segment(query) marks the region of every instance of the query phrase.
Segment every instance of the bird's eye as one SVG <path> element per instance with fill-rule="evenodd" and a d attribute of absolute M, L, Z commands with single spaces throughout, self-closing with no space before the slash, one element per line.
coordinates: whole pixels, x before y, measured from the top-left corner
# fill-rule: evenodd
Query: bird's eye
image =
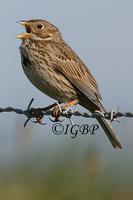
<path fill-rule="evenodd" d="M 37 27 L 37 28 L 42 29 L 43 27 L 43 25 L 42 24 L 38 24 Z"/>

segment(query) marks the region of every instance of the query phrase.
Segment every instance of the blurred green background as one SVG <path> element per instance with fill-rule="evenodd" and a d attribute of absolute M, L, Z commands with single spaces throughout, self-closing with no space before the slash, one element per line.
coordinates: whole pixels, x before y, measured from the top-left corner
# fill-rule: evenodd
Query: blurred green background
<path fill-rule="evenodd" d="M 76 139 L 72 139 L 70 134 L 57 136 L 52 133 L 52 129 L 53 123 L 46 119 L 49 123 L 45 126 L 41 126 L 29 123 L 26 129 L 22 128 L 26 117 L 10 113 L 2 113 L 0 116 L 0 200 L 28 200 L 41 199 L 57 200 L 84 200 L 88 199 L 97 200 L 103 199 L 114 200 L 133 200 L 133 119 L 126 118 L 122 118 L 120 123 L 114 123 L 114 127 L 123 146 L 123 150 L 113 149 L 107 138 L 101 129 L 94 135 L 78 135 Z M 133 112 L 133 94 L 132 90 L 133 82 L 132 76 L 133 72 L 133 58 L 132 54 L 133 44 L 133 28 L 132 24 L 133 20 L 133 0 L 81 0 L 70 0 L 64 1 L 60 0 L 52 1 L 43 0 L 33 1 L 29 0 L 17 1 L 18 0 L 10 1 L 1 1 L 0 12 L 1 19 L 0 24 L 1 28 L 0 37 L 0 55 L 1 59 L 0 70 L 0 107 L 4 107 L 11 106 L 25 109 L 31 98 L 35 97 L 34 107 L 39 107 L 46 106 L 54 102 L 53 100 L 47 97 L 36 89 L 26 78 L 21 68 L 19 50 L 20 41 L 16 40 L 15 36 L 24 31 L 15 21 L 36 18 L 40 18 L 48 20 L 57 25 L 61 30 L 65 39 L 79 55 L 89 67 L 98 80 L 105 107 L 109 110 L 115 108 L 120 107 L 120 111 L 124 112 L 129 111 Z M 77 124 L 87 123 L 91 125 L 97 121 L 91 119 L 75 118 L 72 120 Z M 64 127 L 70 121 L 66 120 L 63 123 Z M 77 110 L 84 111 L 80 106 Z"/>

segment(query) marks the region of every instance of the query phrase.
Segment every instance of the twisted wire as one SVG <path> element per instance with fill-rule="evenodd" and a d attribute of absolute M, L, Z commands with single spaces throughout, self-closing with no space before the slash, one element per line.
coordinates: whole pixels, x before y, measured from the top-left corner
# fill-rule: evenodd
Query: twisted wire
<path fill-rule="evenodd" d="M 8 107 L 4 108 L 0 108 L 0 113 L 7 112 L 13 112 L 17 114 L 24 115 L 28 118 L 27 119 L 24 125 L 25 127 L 26 125 L 30 119 L 35 118 L 36 118 L 37 122 L 36 120 L 35 123 L 39 123 L 42 124 L 40 122 L 44 116 L 51 116 L 52 114 L 52 108 L 58 104 L 56 103 L 55 103 L 49 106 L 40 108 L 31 108 L 31 106 L 33 102 L 34 99 L 32 99 L 29 104 L 26 110 L 25 110 L 18 108 Z M 62 111 L 60 114 L 60 116 L 64 117 L 71 118 L 71 116 L 83 117 L 88 118 L 95 118 L 102 115 L 100 114 L 102 113 L 96 112 L 91 114 L 87 112 L 83 112 L 68 110 L 68 112 L 67 113 Z M 103 117 L 107 119 L 110 119 L 111 121 L 118 120 L 118 118 L 123 117 L 133 117 L 133 113 L 129 112 L 124 112 L 116 111 L 112 110 L 112 111 L 104 113 Z"/>

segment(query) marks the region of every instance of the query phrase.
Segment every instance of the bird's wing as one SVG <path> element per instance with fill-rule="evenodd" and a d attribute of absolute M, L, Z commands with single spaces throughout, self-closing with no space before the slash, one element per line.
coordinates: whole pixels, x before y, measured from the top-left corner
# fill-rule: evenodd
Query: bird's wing
<path fill-rule="evenodd" d="M 62 73 L 79 91 L 83 93 L 86 97 L 95 102 L 99 101 L 99 99 L 102 99 L 100 93 L 99 94 L 99 89 L 96 81 L 94 77 L 89 70 L 76 54 L 65 42 L 60 43 L 62 44 L 57 44 L 53 46 L 54 56 L 53 67 L 54 65 L 55 69 Z"/>

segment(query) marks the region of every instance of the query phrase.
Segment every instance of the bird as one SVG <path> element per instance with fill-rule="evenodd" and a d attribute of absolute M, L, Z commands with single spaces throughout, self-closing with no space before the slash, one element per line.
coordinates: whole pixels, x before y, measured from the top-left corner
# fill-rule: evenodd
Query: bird
<path fill-rule="evenodd" d="M 17 38 L 23 40 L 19 48 L 20 49 L 21 61 L 23 70 L 27 77 L 33 85 L 45 94 L 59 102 L 64 103 L 66 109 L 67 108 L 73 105 L 78 104 L 82 106 L 92 113 L 98 112 L 101 113 L 101 116 L 96 116 L 96 118 L 100 124 L 114 148 L 122 149 L 122 146 L 116 135 L 116 134 L 109 120 L 105 119 L 104 114 L 106 110 L 102 104 L 102 98 L 100 94 L 98 84 L 95 78 L 85 64 L 75 52 L 64 39 L 58 27 L 46 20 L 40 19 L 32 19 L 30 20 L 25 20 L 19 21 L 19 24 L 25 27 L 25 32 L 18 35 L 17 34 Z"/>

